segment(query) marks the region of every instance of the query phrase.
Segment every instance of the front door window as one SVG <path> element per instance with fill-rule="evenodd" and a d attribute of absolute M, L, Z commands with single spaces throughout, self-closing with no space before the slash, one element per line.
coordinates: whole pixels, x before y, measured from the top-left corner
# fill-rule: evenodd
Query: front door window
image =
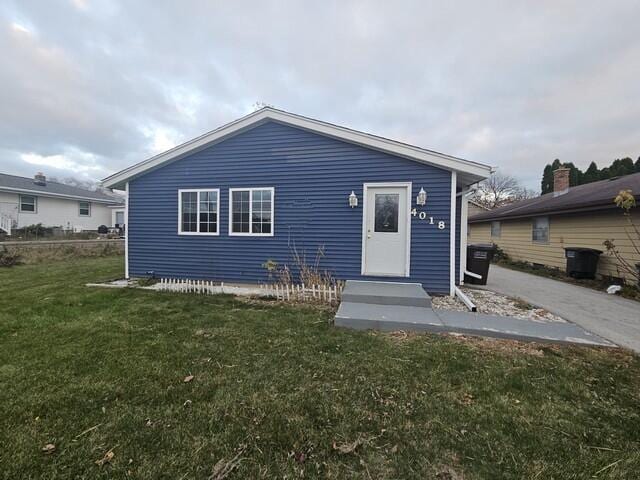
<path fill-rule="evenodd" d="M 374 231 L 384 233 L 398 233 L 399 198 L 399 194 L 375 194 L 375 220 Z"/>

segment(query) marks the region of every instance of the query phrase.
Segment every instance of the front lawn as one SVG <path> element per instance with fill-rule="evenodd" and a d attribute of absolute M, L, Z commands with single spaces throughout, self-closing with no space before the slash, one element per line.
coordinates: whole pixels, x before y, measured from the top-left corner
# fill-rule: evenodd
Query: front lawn
<path fill-rule="evenodd" d="M 127 289 L 86 288 L 84 283 L 122 276 L 121 256 L 0 269 L 0 475 L 4 478 L 174 478 L 339 478 L 536 479 L 636 478 L 640 469 L 640 359 L 624 351 L 589 348 L 546 346 L 430 335 L 406 336 L 347 331 L 330 326 L 331 311 L 216 296 L 208 297 Z M 46 444 L 56 445 L 51 454 L 41 451 Z"/>

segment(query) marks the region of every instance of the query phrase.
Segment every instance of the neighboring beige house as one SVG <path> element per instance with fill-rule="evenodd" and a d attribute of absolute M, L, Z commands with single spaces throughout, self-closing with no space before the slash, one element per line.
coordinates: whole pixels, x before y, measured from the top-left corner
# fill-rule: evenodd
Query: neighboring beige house
<path fill-rule="evenodd" d="M 490 209 L 472 200 L 468 200 L 467 213 L 468 211 L 468 218 L 470 218 L 476 215 L 490 211 Z"/>
<path fill-rule="evenodd" d="M 59 227 L 71 231 L 95 230 L 102 225 L 109 227 L 115 225 L 116 217 L 124 222 L 124 208 L 122 200 L 102 192 L 83 189 L 47 180 L 43 174 L 39 173 L 33 178 L 27 178 L 0 173 L 0 232 L 10 235 L 14 229 L 41 223 L 48 227 Z"/>
<path fill-rule="evenodd" d="M 566 264 L 564 247 L 585 247 L 598 249 L 606 252 L 603 242 L 608 239 L 613 239 L 621 254 L 634 265 L 640 258 L 628 235 L 628 224 L 622 210 L 614 204 L 614 199 L 620 190 L 632 190 L 636 199 L 640 199 L 640 173 L 610 179 L 569 188 L 569 170 L 562 168 L 554 171 L 554 192 L 535 198 L 513 203 L 469 218 L 468 243 L 495 243 L 513 259 L 564 269 Z M 598 275 L 633 278 L 618 268 L 615 258 L 604 253 L 600 257 Z M 640 205 L 632 210 L 632 218 L 636 225 L 640 225 Z"/>

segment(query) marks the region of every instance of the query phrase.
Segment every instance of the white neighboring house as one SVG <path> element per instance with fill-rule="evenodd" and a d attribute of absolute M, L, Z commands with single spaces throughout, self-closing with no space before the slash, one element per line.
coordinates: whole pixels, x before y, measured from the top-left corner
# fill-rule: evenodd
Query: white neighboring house
<path fill-rule="evenodd" d="M 113 227 L 117 223 L 124 224 L 124 202 L 115 196 L 98 191 L 93 191 L 47 180 L 43 174 L 39 173 L 32 178 L 22 177 L 0 173 L 0 231 L 10 235 L 13 229 L 40 223 L 47 227 L 60 227 L 66 230 L 76 231 L 95 230 L 102 225 Z"/>

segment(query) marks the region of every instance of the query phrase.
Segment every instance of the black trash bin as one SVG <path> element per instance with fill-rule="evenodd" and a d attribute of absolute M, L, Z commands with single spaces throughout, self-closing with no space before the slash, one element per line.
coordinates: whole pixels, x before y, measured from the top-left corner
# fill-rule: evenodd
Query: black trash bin
<path fill-rule="evenodd" d="M 602 251 L 596 249 L 580 247 L 565 247 L 566 267 L 566 274 L 571 277 L 581 279 L 594 279 L 596 274 L 599 257 Z"/>
<path fill-rule="evenodd" d="M 487 284 L 488 273 L 490 264 L 496 250 L 495 244 L 473 244 L 467 246 L 467 259 L 466 270 L 472 272 L 481 276 L 483 278 L 479 279 L 465 274 L 465 283 L 483 285 Z"/>

